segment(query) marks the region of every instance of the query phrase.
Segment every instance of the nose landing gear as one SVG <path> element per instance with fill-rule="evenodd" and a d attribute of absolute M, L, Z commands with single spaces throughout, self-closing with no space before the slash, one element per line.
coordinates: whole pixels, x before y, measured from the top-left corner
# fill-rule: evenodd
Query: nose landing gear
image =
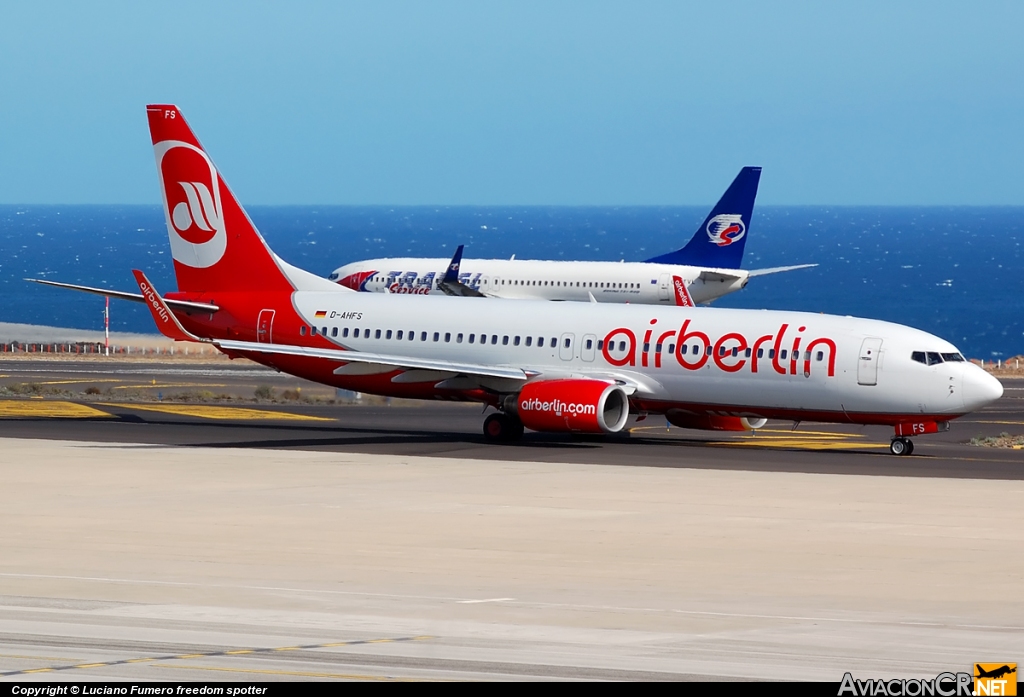
<path fill-rule="evenodd" d="M 913 443 L 909 438 L 903 437 L 894 437 L 891 442 L 890 447 L 890 452 L 894 455 L 901 456 L 910 455 L 913 453 L 914 447 Z"/>
<path fill-rule="evenodd" d="M 499 412 L 489 415 L 483 425 L 483 432 L 486 440 L 493 442 L 512 442 L 521 439 L 524 432 L 524 428 L 522 422 L 517 418 L 508 414 Z"/>

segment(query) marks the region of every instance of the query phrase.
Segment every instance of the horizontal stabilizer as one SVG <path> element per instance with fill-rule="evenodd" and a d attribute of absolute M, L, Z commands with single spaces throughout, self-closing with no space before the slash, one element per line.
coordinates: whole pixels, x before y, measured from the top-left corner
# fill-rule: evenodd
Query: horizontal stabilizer
<path fill-rule="evenodd" d="M 99 295 L 121 299 L 134 302 L 147 303 L 146 298 L 142 294 L 108 290 L 86 286 L 39 279 L 26 278 L 25 281 Z M 163 299 L 165 303 L 173 310 L 189 313 L 211 314 L 219 311 L 220 307 L 211 304 L 187 301 Z"/>
<path fill-rule="evenodd" d="M 778 273 L 801 269 L 815 267 L 819 264 L 802 264 L 800 265 L 796 265 L 753 270 L 748 272 L 748 276 L 751 277 L 761 276 Z"/>
<path fill-rule="evenodd" d="M 743 279 L 747 274 L 741 270 L 736 273 L 731 273 L 726 270 L 719 270 L 705 270 L 700 273 L 696 280 L 704 282 L 731 282 Z"/>

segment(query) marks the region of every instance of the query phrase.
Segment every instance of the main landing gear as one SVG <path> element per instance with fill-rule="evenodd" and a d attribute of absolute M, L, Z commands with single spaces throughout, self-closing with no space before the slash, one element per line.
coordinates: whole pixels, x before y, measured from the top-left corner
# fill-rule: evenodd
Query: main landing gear
<path fill-rule="evenodd" d="M 521 439 L 524 432 L 524 428 L 522 422 L 517 418 L 508 414 L 499 412 L 489 415 L 483 425 L 483 432 L 486 440 L 493 442 L 512 442 Z"/>
<path fill-rule="evenodd" d="M 909 438 L 903 437 L 894 437 L 891 442 L 890 447 L 890 452 L 894 455 L 900 456 L 911 455 L 915 449 L 913 443 Z"/>

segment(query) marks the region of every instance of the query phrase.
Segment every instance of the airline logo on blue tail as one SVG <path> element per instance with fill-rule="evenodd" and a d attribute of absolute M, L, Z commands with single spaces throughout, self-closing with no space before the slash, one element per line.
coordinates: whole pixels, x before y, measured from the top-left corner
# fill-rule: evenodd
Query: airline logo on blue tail
<path fill-rule="evenodd" d="M 741 267 L 747 233 L 749 229 L 761 171 L 760 167 L 743 167 L 739 173 L 686 245 L 680 249 L 648 259 L 648 263 L 697 266 L 711 268 L 736 269 Z"/>
<path fill-rule="evenodd" d="M 746 229 L 740 214 L 720 214 L 709 220 L 706 228 L 708 236 L 711 242 L 721 247 L 730 245 L 744 237 Z"/>

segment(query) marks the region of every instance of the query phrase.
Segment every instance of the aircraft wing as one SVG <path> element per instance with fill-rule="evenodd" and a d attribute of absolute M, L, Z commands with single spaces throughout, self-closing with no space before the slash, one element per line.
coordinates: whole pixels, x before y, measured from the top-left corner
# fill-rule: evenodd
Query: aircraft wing
<path fill-rule="evenodd" d="M 292 345 L 214 339 L 209 342 L 225 351 L 322 358 L 347 363 L 333 372 L 340 374 L 362 374 L 403 370 L 408 371 L 408 380 L 400 375 L 393 379 L 394 382 L 441 381 L 453 389 L 468 389 L 496 384 L 502 384 L 508 392 L 518 390 L 518 383 L 542 375 L 549 378 L 570 377 L 584 377 L 618 383 L 630 394 L 637 392 L 653 394 L 662 387 L 651 378 L 628 371 L 600 370 L 594 372 L 575 370 L 565 374 L 507 366 L 499 366 L 416 358 L 405 356 L 346 350 L 316 348 Z M 366 368 L 353 370 L 349 364 L 358 364 Z M 514 381 L 510 383 L 495 383 L 493 379 Z"/>
<path fill-rule="evenodd" d="M 70 289 L 88 293 L 112 297 L 135 302 L 146 303 L 146 298 L 141 294 L 103 289 L 86 286 L 39 279 L 23 279 L 27 281 L 57 287 Z M 219 311 L 219 307 L 211 304 L 187 301 L 164 299 L 167 305 L 172 309 L 188 313 L 210 314 Z"/>
<path fill-rule="evenodd" d="M 512 379 L 526 381 L 531 375 L 519 368 L 494 366 L 478 364 L 416 358 L 404 356 L 335 349 L 327 349 L 281 344 L 275 344 L 213 339 L 210 343 L 226 351 L 252 352 L 276 355 L 286 355 L 328 359 L 350 363 L 359 363 L 388 366 L 398 369 L 409 369 L 435 371 L 445 373 Z"/>
<path fill-rule="evenodd" d="M 807 268 L 815 267 L 819 264 L 803 264 L 799 265 L 787 266 L 753 270 L 748 272 L 748 277 L 762 276 L 777 273 Z"/>

